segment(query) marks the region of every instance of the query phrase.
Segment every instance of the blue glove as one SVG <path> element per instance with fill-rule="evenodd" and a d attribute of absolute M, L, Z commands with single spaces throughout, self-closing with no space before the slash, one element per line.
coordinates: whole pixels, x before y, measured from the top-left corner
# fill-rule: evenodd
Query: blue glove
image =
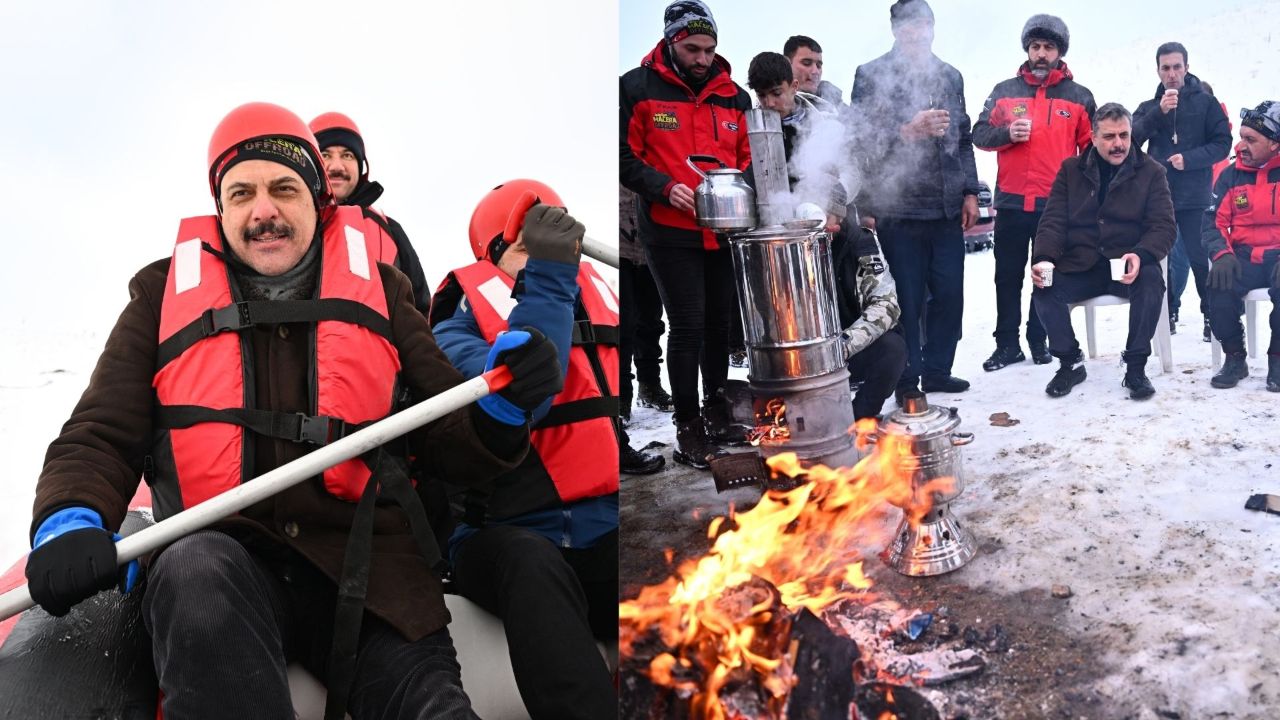
<path fill-rule="evenodd" d="M 32 551 L 28 558 L 26 572 L 32 598 L 49 613 L 56 616 L 65 615 L 71 607 L 101 590 L 116 586 L 123 592 L 128 592 L 136 585 L 140 572 L 140 563 L 136 559 L 123 568 L 117 568 L 115 543 L 122 536 L 107 532 L 98 513 L 88 508 L 70 507 L 56 512 L 45 519 L 37 530 Z"/>
<path fill-rule="evenodd" d="M 487 357 L 485 371 L 492 370 L 497 364 L 506 364 L 513 375 L 513 380 L 507 387 L 478 401 L 479 407 L 496 420 L 508 425 L 518 426 L 526 423 L 530 413 L 549 397 L 562 390 L 564 379 L 555 345 L 536 329 L 531 327 L 524 330 L 507 331 L 497 337 Z"/>

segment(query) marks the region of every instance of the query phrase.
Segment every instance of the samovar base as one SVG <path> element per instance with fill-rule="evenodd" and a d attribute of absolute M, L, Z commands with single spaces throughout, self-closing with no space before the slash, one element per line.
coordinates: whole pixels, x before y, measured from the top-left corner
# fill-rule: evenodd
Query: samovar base
<path fill-rule="evenodd" d="M 950 512 L 949 506 L 935 507 L 914 529 L 905 515 L 895 534 L 893 541 L 881 554 L 881 559 L 899 573 L 913 577 L 938 575 L 953 571 L 965 565 L 977 552 L 972 536 Z"/>

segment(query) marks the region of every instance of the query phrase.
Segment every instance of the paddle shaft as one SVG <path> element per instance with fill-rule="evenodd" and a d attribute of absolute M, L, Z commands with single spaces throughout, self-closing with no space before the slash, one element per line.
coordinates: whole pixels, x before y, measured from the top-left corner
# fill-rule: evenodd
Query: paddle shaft
<path fill-rule="evenodd" d="M 513 379 L 505 364 L 323 447 L 184 511 L 121 539 L 116 545 L 118 565 L 123 565 L 310 478 L 339 463 L 353 458 L 505 387 Z M 28 586 L 24 584 L 0 596 L 0 621 L 34 606 Z"/>
<path fill-rule="evenodd" d="M 606 264 L 616 269 L 619 268 L 619 254 L 618 249 L 608 244 L 590 237 L 584 236 L 582 242 L 582 253 L 586 256 Z"/>

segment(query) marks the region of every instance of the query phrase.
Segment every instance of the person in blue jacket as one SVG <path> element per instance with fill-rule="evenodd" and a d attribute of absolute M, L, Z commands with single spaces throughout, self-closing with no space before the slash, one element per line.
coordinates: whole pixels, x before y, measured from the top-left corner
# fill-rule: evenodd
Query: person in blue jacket
<path fill-rule="evenodd" d="M 600 718 L 616 716 L 616 693 L 595 641 L 617 642 L 618 461 L 622 438 L 618 414 L 618 298 L 589 263 L 579 263 L 584 227 L 565 211 L 559 197 L 545 183 L 518 179 L 497 187 L 480 202 L 471 219 L 470 236 L 477 263 L 452 271 L 434 296 L 430 317 L 437 339 L 452 363 L 467 377 L 482 373 L 505 344 L 508 329 L 536 328 L 556 345 L 565 370 L 565 390 L 530 413 L 533 449 L 520 466 L 481 489 L 470 488 L 451 493 L 450 504 L 458 524 L 447 542 L 457 591 L 503 619 L 518 687 L 532 718 Z M 509 406 L 512 424 L 525 422 L 525 413 Z"/>

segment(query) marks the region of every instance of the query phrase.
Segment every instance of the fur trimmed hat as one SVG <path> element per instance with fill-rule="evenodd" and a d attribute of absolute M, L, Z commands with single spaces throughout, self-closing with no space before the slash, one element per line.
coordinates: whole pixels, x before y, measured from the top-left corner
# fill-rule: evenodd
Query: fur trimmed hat
<path fill-rule="evenodd" d="M 1069 40 L 1069 32 L 1065 23 L 1061 18 L 1046 14 L 1038 14 L 1031 17 L 1024 26 L 1021 36 L 1022 46 L 1025 52 L 1033 39 L 1046 40 L 1055 44 L 1059 51 L 1060 56 L 1065 56 L 1068 50 Z"/>

